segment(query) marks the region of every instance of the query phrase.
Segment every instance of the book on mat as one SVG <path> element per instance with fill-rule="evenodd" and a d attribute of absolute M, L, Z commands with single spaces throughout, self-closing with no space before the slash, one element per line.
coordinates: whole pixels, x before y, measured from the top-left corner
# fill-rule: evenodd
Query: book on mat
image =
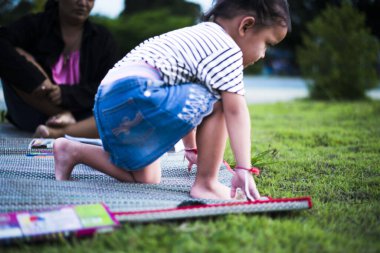
<path fill-rule="evenodd" d="M 90 236 L 100 232 L 108 232 L 119 226 L 119 223 L 110 212 L 107 206 L 103 204 L 89 204 L 87 205 L 82 205 L 64 206 L 57 208 L 47 210 L 33 211 L 28 211 L 9 213 L 4 213 L 0 214 L 0 242 L 5 243 L 24 239 L 30 241 L 46 239 L 52 239 L 57 238 Z"/>
<path fill-rule="evenodd" d="M 31 140 L 28 146 L 28 149 L 27 156 L 49 156 L 53 155 L 53 148 L 54 140 L 56 139 L 48 138 L 35 138 Z"/>
<path fill-rule="evenodd" d="M 101 139 L 90 138 L 74 137 L 69 135 L 65 135 L 65 138 L 69 140 L 81 142 L 83 143 L 95 145 L 102 146 L 102 142 Z"/>
<path fill-rule="evenodd" d="M 54 140 L 55 139 L 45 138 L 36 138 L 32 139 L 28 146 L 28 149 L 31 150 L 51 149 L 53 148 Z"/>
<path fill-rule="evenodd" d="M 69 140 L 76 141 L 88 144 L 96 145 L 101 146 L 103 145 L 101 139 L 90 138 L 74 137 L 69 135 L 65 135 L 65 138 Z M 180 152 L 184 150 L 184 146 L 182 140 L 180 140 L 174 145 L 171 151 L 172 152 Z"/>

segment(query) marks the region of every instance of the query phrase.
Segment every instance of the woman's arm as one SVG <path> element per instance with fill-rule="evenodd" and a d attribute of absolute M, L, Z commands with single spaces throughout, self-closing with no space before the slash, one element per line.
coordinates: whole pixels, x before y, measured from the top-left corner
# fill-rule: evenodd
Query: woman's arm
<path fill-rule="evenodd" d="M 40 23 L 42 15 L 27 15 L 7 26 L 0 27 L 0 77 L 9 82 L 17 88 L 27 93 L 30 93 L 40 86 L 46 78 L 42 72 L 37 67 L 16 51 L 16 47 L 22 48 L 27 51 L 30 46 L 36 44 L 39 37 L 41 27 Z"/>
<path fill-rule="evenodd" d="M 18 47 L 15 48 L 15 49 L 20 55 L 25 57 L 27 61 L 31 63 L 44 75 L 46 79 L 49 79 L 49 77 L 47 73 L 45 71 L 35 59 L 33 56 L 23 49 Z"/>
<path fill-rule="evenodd" d="M 38 62 L 37 62 L 33 56 L 24 50 L 20 48 L 15 48 L 18 53 L 26 58 L 27 61 L 31 63 L 45 76 L 45 80 L 34 90 L 32 94 L 35 93 L 40 93 L 42 94 L 41 99 L 47 98 L 50 97 L 51 102 L 55 105 L 59 105 L 60 103 L 60 98 L 59 87 L 53 83 L 50 79 L 48 75 Z M 53 96 L 51 95 L 55 95 L 57 98 Z M 58 95 L 55 94 L 58 93 Z"/>

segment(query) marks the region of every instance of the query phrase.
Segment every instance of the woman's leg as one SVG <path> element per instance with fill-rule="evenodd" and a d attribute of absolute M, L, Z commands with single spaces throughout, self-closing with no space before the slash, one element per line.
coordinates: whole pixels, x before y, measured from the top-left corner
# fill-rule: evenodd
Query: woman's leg
<path fill-rule="evenodd" d="M 223 160 L 223 156 L 225 148 L 227 136 L 227 131 L 221 102 L 217 102 L 214 106 L 212 114 L 205 118 L 197 129 L 196 137 L 198 152 L 198 158 L 196 178 L 191 190 L 190 195 L 195 198 L 220 199 L 230 199 L 230 189 L 226 186 L 220 183 L 218 179 L 219 168 Z"/>
<path fill-rule="evenodd" d="M 62 138 L 60 138 L 55 141 L 54 146 L 55 176 L 57 180 L 69 180 L 74 166 L 81 163 L 89 166 L 97 170 L 117 179 L 117 180 L 125 182 L 153 183 L 159 183 L 161 178 L 161 173 L 159 161 L 154 162 L 143 169 L 138 171 L 125 171 L 112 164 L 109 159 L 109 154 L 101 148 L 103 147 L 75 142 Z"/>
<path fill-rule="evenodd" d="M 62 137 L 66 134 L 76 137 L 95 138 L 99 138 L 99 136 L 96 125 L 95 120 L 93 116 L 88 118 L 66 126 L 60 128 L 56 128 L 43 125 L 38 126 L 36 130 L 34 135 L 35 137 L 50 138 L 57 138 Z"/>

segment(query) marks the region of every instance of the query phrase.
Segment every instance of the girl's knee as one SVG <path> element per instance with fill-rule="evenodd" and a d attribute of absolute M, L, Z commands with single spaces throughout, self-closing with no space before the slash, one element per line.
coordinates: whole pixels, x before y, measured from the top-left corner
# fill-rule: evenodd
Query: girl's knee
<path fill-rule="evenodd" d="M 135 176 L 135 181 L 136 183 L 151 184 L 159 184 L 161 181 L 161 176 L 145 176 L 147 177 L 142 177 L 136 178 Z"/>
<path fill-rule="evenodd" d="M 157 161 L 153 163 L 144 168 L 143 170 L 139 171 L 133 172 L 133 175 L 135 182 L 139 183 L 152 184 L 159 184 L 161 181 L 161 170 L 160 166 L 159 161 Z"/>
<path fill-rule="evenodd" d="M 116 177 L 120 182 L 133 183 L 152 184 L 159 184 L 161 180 L 161 179 L 160 175 L 156 175 L 142 174 L 137 172 L 127 171 L 122 171 L 124 172 Z"/>

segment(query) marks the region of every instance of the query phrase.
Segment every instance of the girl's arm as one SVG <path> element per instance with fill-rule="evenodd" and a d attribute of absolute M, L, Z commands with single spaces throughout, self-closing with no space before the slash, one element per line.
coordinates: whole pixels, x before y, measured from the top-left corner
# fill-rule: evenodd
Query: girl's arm
<path fill-rule="evenodd" d="M 196 133 L 195 129 L 193 129 L 184 137 L 182 139 L 185 149 L 185 157 L 188 161 L 189 162 L 188 166 L 188 170 L 190 173 L 192 166 L 197 164 L 197 157 L 196 138 Z"/>
<path fill-rule="evenodd" d="M 251 136 L 250 119 L 249 112 L 247 107 L 246 102 L 244 97 L 240 95 L 228 92 L 223 92 L 222 97 L 223 109 L 227 126 L 227 128 L 230 140 L 230 144 L 237 164 L 239 166 L 247 168 L 251 167 Z"/>
<path fill-rule="evenodd" d="M 185 147 L 185 149 L 196 149 L 196 144 L 195 133 L 195 129 L 194 129 L 190 131 L 187 135 L 182 138 L 183 143 Z"/>
<path fill-rule="evenodd" d="M 230 143 L 236 162 L 237 166 L 245 168 L 251 168 L 251 132 L 249 111 L 244 97 L 240 95 L 228 92 L 222 92 L 222 97 L 223 109 L 227 127 Z M 237 169 L 232 180 L 231 197 L 235 196 L 236 189 L 239 188 L 244 191 L 248 198 L 260 199 L 260 195 L 252 176 L 245 170 Z"/>

